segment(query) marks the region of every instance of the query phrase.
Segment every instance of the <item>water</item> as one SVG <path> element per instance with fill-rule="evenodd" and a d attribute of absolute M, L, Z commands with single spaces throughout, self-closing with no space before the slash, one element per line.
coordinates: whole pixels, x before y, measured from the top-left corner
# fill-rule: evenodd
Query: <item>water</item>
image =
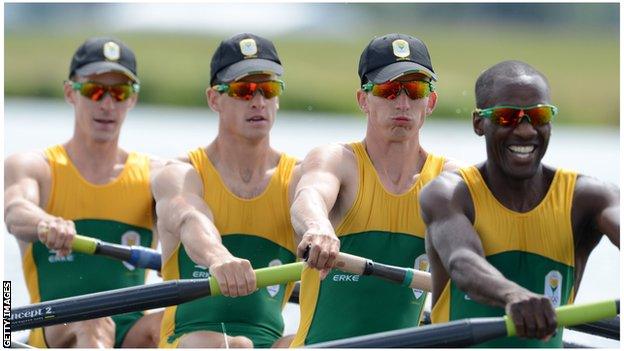
<path fill-rule="evenodd" d="M 168 158 L 183 155 L 186 151 L 208 144 L 217 133 L 217 116 L 207 108 L 187 109 L 144 106 L 139 105 L 128 116 L 120 141 L 122 147 Z M 555 124 L 548 152 L 543 162 L 554 166 L 569 168 L 619 185 L 619 136 L 617 128 L 560 126 Z M 73 111 L 70 105 L 61 101 L 5 99 L 5 156 L 18 152 L 43 149 L 47 146 L 63 142 L 70 138 L 73 130 Z M 341 118 L 311 112 L 307 113 L 280 113 L 272 134 L 272 144 L 276 148 L 301 158 L 314 146 L 335 142 L 349 142 L 363 139 L 365 129 L 365 119 L 345 116 Z M 473 133 L 470 118 L 460 121 L 445 121 L 436 119 L 435 114 L 426 121 L 421 137 L 422 144 L 428 151 L 460 160 L 468 164 L 479 162 L 485 158 L 484 141 Z M 583 280 L 577 295 L 577 302 L 587 302 L 620 296 L 619 251 L 604 238 L 590 257 Z M 13 281 L 13 306 L 26 305 L 29 301 L 22 274 L 20 254 L 16 242 L 4 229 L 4 279 Z M 286 333 L 295 333 L 298 322 L 298 308 L 290 303 L 285 310 Z M 605 341 L 605 346 L 618 347 L 617 343 Z M 152 283 L 159 280 L 154 274 L 149 279 Z M 572 337 L 586 337 L 567 332 Z"/>

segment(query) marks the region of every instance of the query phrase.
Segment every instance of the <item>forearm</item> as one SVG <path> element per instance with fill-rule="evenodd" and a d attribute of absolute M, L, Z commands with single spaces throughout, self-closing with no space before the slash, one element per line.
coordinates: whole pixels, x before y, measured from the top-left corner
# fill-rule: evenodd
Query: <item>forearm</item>
<path fill-rule="evenodd" d="M 299 191 L 291 208 L 291 220 L 296 233 L 300 237 L 309 231 L 313 231 L 317 233 L 327 233 L 331 235 L 335 235 L 333 227 L 328 217 L 329 210 L 323 198 L 317 191 L 312 188 L 304 188 Z"/>
<path fill-rule="evenodd" d="M 17 199 L 7 203 L 5 206 L 5 221 L 8 232 L 12 234 L 22 241 L 33 242 L 38 241 L 37 225 L 43 220 L 54 220 L 56 217 L 49 214 L 35 204 L 25 199 Z"/>
<path fill-rule="evenodd" d="M 196 263 L 206 267 L 210 267 L 217 260 L 224 257 L 232 257 L 231 253 L 224 247 L 217 229 L 206 215 L 198 211 L 191 211 L 184 215 L 180 224 L 180 240 L 184 246 L 186 252 L 191 260 Z"/>
<path fill-rule="evenodd" d="M 514 295 L 520 292 L 526 292 L 526 289 L 507 279 L 482 256 L 469 250 L 461 249 L 454 252 L 449 260 L 449 265 L 448 269 L 450 278 L 457 287 L 468 295 L 473 301 L 498 307 L 505 308 L 506 304 L 514 299 Z"/>

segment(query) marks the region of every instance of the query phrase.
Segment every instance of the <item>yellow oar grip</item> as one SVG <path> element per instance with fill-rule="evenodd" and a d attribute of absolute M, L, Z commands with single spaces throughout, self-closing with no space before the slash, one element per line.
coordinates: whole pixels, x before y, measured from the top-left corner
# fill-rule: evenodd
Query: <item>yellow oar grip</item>
<path fill-rule="evenodd" d="M 619 300 L 608 300 L 597 302 L 580 304 L 568 305 L 557 308 L 555 310 L 557 318 L 557 323 L 559 327 L 567 327 L 596 321 L 617 316 L 619 308 Z M 515 326 L 509 316 L 504 316 L 505 320 L 508 336 L 515 336 L 516 334 Z"/>
<path fill-rule="evenodd" d="M 94 254 L 97 247 L 98 241 L 99 240 L 79 235 L 76 235 L 72 243 L 72 250 L 76 252 L 88 254 Z"/>
<path fill-rule="evenodd" d="M 255 270 L 257 286 L 259 288 L 278 284 L 282 284 L 299 280 L 304 266 L 304 262 L 297 262 L 278 266 L 274 266 Z M 210 295 L 213 296 L 221 295 L 221 291 L 217 282 L 213 277 L 209 277 L 209 281 L 211 293 Z"/>

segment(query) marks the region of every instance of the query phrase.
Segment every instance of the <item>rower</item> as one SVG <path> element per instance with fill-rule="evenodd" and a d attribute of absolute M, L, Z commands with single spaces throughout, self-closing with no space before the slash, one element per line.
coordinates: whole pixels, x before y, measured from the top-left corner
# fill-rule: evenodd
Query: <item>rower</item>
<path fill-rule="evenodd" d="M 293 284 L 283 284 L 257 289 L 253 269 L 295 262 L 295 236 L 290 220 L 289 210 L 299 172 L 298 160 L 270 146 L 270 132 L 275 120 L 284 83 L 280 79 L 283 69 L 273 42 L 251 33 L 242 33 L 222 41 L 212 57 L 210 85 L 206 90 L 206 99 L 211 109 L 218 114 L 219 122 L 218 136 L 207 146 L 192 150 L 178 162 L 169 164 L 161 174 L 156 177 L 153 189 L 157 203 L 164 264 L 162 272 L 164 280 L 215 277 L 224 296 L 202 299 L 168 308 L 163 319 L 160 347 L 216 348 L 221 347 L 271 347 L 281 337 L 284 327 L 281 312 L 293 288 Z"/>
<path fill-rule="evenodd" d="M 418 214 L 418 196 L 421 188 L 442 171 L 456 169 L 455 163 L 427 152 L 420 144 L 420 130 L 425 120 L 434 110 L 438 96 L 432 87 L 436 78 L 427 48 L 420 39 L 407 35 L 394 33 L 375 38 L 363 50 L 359 64 L 361 86 L 356 95 L 359 107 L 367 115 L 367 128 L 364 140 L 348 144 L 336 144 L 318 147 L 307 155 L 302 165 L 304 173 L 297 187 L 295 200 L 291 211 L 295 229 L 302 238 L 298 250 L 299 257 L 309 248 L 308 268 L 303 271 L 300 295 L 301 320 L 292 347 L 419 325 L 427 293 L 364 276 L 346 274 L 337 270 L 330 271 L 339 251 L 361 256 L 392 265 L 427 270 L 428 264 L 424 246 L 425 226 Z"/>
<path fill-rule="evenodd" d="M 69 79 L 63 85 L 65 99 L 74 109 L 75 122 L 73 135 L 66 143 L 50 147 L 42 151 L 18 153 L 5 160 L 5 220 L 8 230 L 18 241 L 23 261 L 25 278 L 32 303 L 145 284 L 146 271 L 123 262 L 71 252 L 72 241 L 77 232 L 110 242 L 126 245 L 155 246 L 157 242 L 154 231 L 153 201 L 149 186 L 150 173 L 161 166 L 161 162 L 142 154 L 121 149 L 118 145 L 120 131 L 127 114 L 136 104 L 140 81 L 137 76 L 135 55 L 130 48 L 116 38 L 97 37 L 86 40 L 77 50 L 71 61 Z M 28 342 L 31 346 L 60 348 L 71 347 L 156 347 L 162 313 L 147 314 L 135 312 L 122 315 L 36 329 L 31 332 Z"/>
<path fill-rule="evenodd" d="M 456 319 L 510 314 L 520 338 L 503 338 L 480 346 L 503 347 L 562 347 L 562 330 L 553 337 L 557 325 L 553 307 L 573 303 L 589 254 L 604 235 L 619 248 L 619 188 L 588 176 L 542 164 L 547 149 L 557 108 L 551 104 L 549 85 L 544 75 L 528 64 L 518 61 L 506 61 L 497 64 L 483 72 L 477 80 L 475 88 L 477 110 L 473 112 L 473 127 L 476 134 L 485 137 L 487 160 L 476 165 L 443 174 L 424 189 L 420 200 L 423 217 L 427 225 L 427 250 L 430 260 L 433 283 L 433 299 L 432 322 L 438 323 Z"/>

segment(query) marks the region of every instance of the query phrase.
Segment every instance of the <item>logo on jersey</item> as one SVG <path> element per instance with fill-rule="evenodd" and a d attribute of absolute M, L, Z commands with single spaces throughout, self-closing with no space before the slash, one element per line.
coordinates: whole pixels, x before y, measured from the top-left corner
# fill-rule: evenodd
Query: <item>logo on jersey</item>
<path fill-rule="evenodd" d="M 428 258 L 426 254 L 422 254 L 416 258 L 414 265 L 414 269 L 421 271 L 428 272 L 429 270 L 429 263 Z M 422 290 L 418 289 L 412 289 L 414 294 L 415 298 L 418 299 L 424 294 L 427 293 Z"/>
<path fill-rule="evenodd" d="M 332 280 L 335 282 L 358 282 L 359 280 L 360 275 L 342 274 L 335 274 L 334 276 L 333 274 Z"/>
<path fill-rule="evenodd" d="M 544 290 L 544 294 L 549 297 L 554 307 L 559 307 L 561 304 L 561 299 L 562 281 L 563 279 L 561 273 L 555 270 L 548 273 L 545 277 Z"/>
<path fill-rule="evenodd" d="M 268 292 L 271 297 L 275 297 L 279 292 L 280 290 L 280 286 L 279 284 L 277 285 L 267 286 L 266 288 Z M 269 267 L 270 267 L 282 265 L 282 263 L 279 259 L 275 259 L 271 261 L 270 260 Z"/>
<path fill-rule="evenodd" d="M 59 255 L 57 250 L 49 250 L 49 254 L 48 261 L 51 263 L 55 263 L 72 262 L 74 261 L 74 257 L 73 253 L 68 254 L 70 255 L 65 256 L 61 256 Z"/>
<path fill-rule="evenodd" d="M 209 278 L 210 276 L 210 274 L 207 267 L 199 265 L 195 265 L 194 268 L 195 268 L 193 272 L 192 273 L 192 277 L 195 278 Z"/>
<path fill-rule="evenodd" d="M 126 231 L 121 237 L 121 244 L 127 246 L 133 246 L 140 245 L 140 234 L 135 231 Z M 134 266 L 124 261 L 123 260 L 123 265 L 129 270 L 134 270 L 135 268 Z"/>

